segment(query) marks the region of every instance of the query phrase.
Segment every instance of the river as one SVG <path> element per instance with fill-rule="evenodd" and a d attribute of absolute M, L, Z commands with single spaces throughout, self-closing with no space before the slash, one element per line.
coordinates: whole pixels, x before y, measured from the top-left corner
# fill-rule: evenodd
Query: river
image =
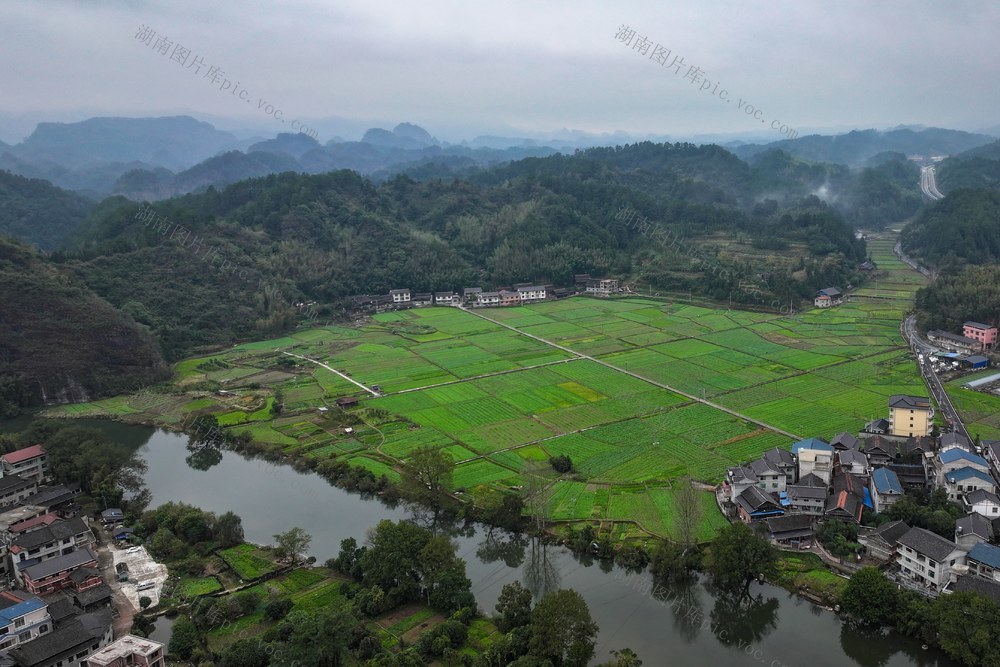
<path fill-rule="evenodd" d="M 908 665 L 951 667 L 956 664 L 934 651 L 923 651 L 915 640 L 893 633 L 876 636 L 861 634 L 839 620 L 837 616 L 776 586 L 754 586 L 759 603 L 732 609 L 700 583 L 676 594 L 681 603 L 673 606 L 659 602 L 646 592 L 650 575 L 644 574 L 629 580 L 621 568 L 579 561 L 564 548 L 539 546 L 529 540 L 478 528 L 455 536 L 480 608 L 491 612 L 503 584 L 519 580 L 536 592 L 558 588 L 573 588 L 583 595 L 600 630 L 597 642 L 597 659 L 608 660 L 612 650 L 630 647 L 649 665 L 743 665 L 749 662 L 773 667 L 830 666 L 894 667 Z M 367 529 L 383 519 L 395 520 L 410 517 L 403 507 L 389 508 L 379 501 L 333 487 L 317 475 L 224 451 L 220 462 L 202 471 L 187 465 L 186 436 L 144 427 L 89 420 L 112 437 L 139 447 L 138 453 L 148 464 L 146 483 L 153 496 L 153 506 L 170 501 L 181 501 L 218 513 L 232 510 L 242 518 L 247 541 L 272 543 L 274 534 L 299 525 L 313 537 L 310 550 L 321 562 L 338 554 L 340 540 L 353 536 L 362 544 Z"/>

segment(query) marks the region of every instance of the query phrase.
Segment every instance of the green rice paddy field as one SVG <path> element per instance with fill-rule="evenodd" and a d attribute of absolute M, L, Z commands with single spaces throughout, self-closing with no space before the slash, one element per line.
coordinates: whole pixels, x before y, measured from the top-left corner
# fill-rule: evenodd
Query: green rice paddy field
<path fill-rule="evenodd" d="M 882 272 L 879 282 L 840 307 L 790 315 L 709 308 L 646 298 L 601 299 L 582 297 L 518 307 L 467 312 L 457 308 L 426 308 L 376 315 L 363 326 L 314 328 L 278 339 L 237 346 L 226 352 L 177 364 L 174 393 L 117 399 L 67 407 L 66 414 L 102 414 L 174 424 L 195 413 L 214 413 L 222 424 L 290 455 L 321 461 L 340 458 L 396 480 L 400 466 L 417 447 L 441 447 L 456 463 L 452 486 L 474 501 L 527 486 L 530 475 L 545 478 L 545 505 L 552 521 L 594 522 L 622 537 L 674 534 L 672 505 L 677 480 L 686 476 L 709 483 L 719 482 L 727 467 L 754 457 L 770 447 L 791 445 L 792 438 L 694 399 L 702 398 L 796 436 L 829 438 L 841 431 L 857 431 L 865 421 L 886 414 L 889 394 L 926 392 L 899 334 L 899 323 L 923 279 L 891 256 L 891 240 L 874 241 L 869 246 Z M 347 409 L 363 421 L 348 432 L 335 399 L 357 395 L 360 405 Z M 708 492 L 702 535 L 708 539 L 722 520 Z M 549 456 L 570 455 L 575 473 L 560 479 L 547 464 Z M 377 397 L 321 366 L 282 353 L 306 356 L 381 392 Z M 270 399 L 280 389 L 285 409 L 277 419 L 269 415 Z M 241 396 L 219 396 L 211 390 L 223 386 Z"/>

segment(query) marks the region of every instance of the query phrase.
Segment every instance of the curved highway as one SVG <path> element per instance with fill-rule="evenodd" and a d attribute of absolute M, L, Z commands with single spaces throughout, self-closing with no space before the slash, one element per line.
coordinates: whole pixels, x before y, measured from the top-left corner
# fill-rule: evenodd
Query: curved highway
<path fill-rule="evenodd" d="M 920 186 L 924 195 L 933 200 L 941 200 L 944 196 L 938 189 L 936 185 L 935 171 L 935 167 L 931 166 L 925 166 L 921 168 Z"/>

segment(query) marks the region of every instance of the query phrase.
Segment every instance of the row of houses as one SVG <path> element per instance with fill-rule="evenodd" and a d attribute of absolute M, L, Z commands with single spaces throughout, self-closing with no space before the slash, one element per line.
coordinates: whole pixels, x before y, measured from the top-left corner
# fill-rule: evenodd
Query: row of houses
<path fill-rule="evenodd" d="M 961 335 L 941 330 L 932 330 L 927 332 L 927 338 L 937 345 L 946 349 L 969 354 L 995 349 L 998 338 L 998 328 L 994 325 L 973 321 L 968 321 L 963 324 L 963 331 Z"/>
<path fill-rule="evenodd" d="M 139 662 L 88 662 L 91 656 L 111 645 L 113 640 L 111 603 L 112 590 L 102 577 L 95 549 L 95 538 L 88 522 L 79 516 L 74 500 L 80 491 L 60 485 L 48 485 L 48 456 L 42 445 L 34 445 L 0 456 L 0 568 L 8 589 L 0 593 L 0 664 L 12 667 L 64 667 L 68 666 L 146 664 Z M 163 652 L 160 646 L 160 663 L 148 662 L 157 667 L 163 666 Z"/>
<path fill-rule="evenodd" d="M 908 490 L 919 488 L 943 488 L 950 500 L 960 504 L 966 513 L 956 521 L 954 539 L 896 522 L 874 529 L 860 528 L 868 557 L 887 564 L 900 581 L 933 595 L 959 586 L 983 588 L 984 583 L 968 579 L 1000 571 L 1000 548 L 990 543 L 1000 541 L 1000 498 L 997 481 L 1000 477 L 1000 442 L 985 441 L 980 452 L 964 435 L 949 432 L 939 437 L 862 433 L 857 436 L 843 432 L 828 442 L 813 437 L 794 443 L 790 451 L 778 448 L 764 452 L 759 459 L 729 469 L 721 489 L 725 509 L 747 524 L 763 524 L 774 543 L 808 548 L 812 542 L 814 528 L 819 521 L 849 521 L 860 525 L 865 509 L 879 514 L 900 500 Z M 1000 592 L 1000 574 L 994 584 Z"/>

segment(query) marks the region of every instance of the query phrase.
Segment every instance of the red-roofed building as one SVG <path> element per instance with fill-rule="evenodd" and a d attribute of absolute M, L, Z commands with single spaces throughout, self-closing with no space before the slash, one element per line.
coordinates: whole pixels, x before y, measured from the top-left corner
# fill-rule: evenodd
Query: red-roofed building
<path fill-rule="evenodd" d="M 58 515 L 51 513 L 47 513 L 12 524 L 8 528 L 8 532 L 15 534 L 23 533 L 49 526 L 54 523 L 63 520 Z"/>
<path fill-rule="evenodd" d="M 47 454 L 41 445 L 34 445 L 0 456 L 0 465 L 2 465 L 4 475 L 17 474 L 23 478 L 40 482 L 47 476 L 48 460 Z"/>

